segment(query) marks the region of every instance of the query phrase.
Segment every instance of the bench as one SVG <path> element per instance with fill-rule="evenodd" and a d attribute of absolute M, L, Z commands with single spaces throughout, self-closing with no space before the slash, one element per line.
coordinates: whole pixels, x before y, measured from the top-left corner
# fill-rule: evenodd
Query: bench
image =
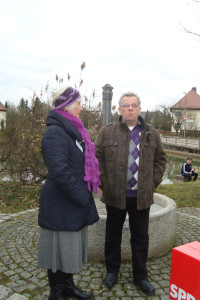
<path fill-rule="evenodd" d="M 187 177 L 180 175 L 176 175 L 176 179 L 181 180 L 184 182 L 188 182 L 188 177 Z"/>

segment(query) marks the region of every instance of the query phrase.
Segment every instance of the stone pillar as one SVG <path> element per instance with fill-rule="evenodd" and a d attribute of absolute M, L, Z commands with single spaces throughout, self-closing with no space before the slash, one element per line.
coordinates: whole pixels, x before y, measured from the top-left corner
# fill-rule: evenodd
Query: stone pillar
<path fill-rule="evenodd" d="M 109 84 L 106 84 L 103 88 L 102 86 L 103 91 L 102 96 L 103 94 L 103 126 L 111 122 L 111 108 L 113 92 L 112 91 L 113 87 Z"/>

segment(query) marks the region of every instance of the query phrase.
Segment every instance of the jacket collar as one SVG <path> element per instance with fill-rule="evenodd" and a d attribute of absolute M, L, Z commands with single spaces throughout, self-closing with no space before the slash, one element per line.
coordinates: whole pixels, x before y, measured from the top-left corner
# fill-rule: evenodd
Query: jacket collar
<path fill-rule="evenodd" d="M 140 115 L 138 118 L 138 120 L 139 120 L 141 125 L 141 129 L 146 131 L 150 131 L 150 128 L 149 123 L 148 125 Z M 122 123 L 122 118 L 120 115 L 119 120 L 119 122 L 126 128 L 127 127 L 128 128 L 126 124 L 123 122 Z"/>

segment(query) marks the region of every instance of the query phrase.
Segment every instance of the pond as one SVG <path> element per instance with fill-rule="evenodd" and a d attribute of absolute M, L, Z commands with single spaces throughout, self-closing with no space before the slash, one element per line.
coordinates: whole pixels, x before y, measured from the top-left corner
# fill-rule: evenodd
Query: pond
<path fill-rule="evenodd" d="M 175 178 L 176 178 L 177 175 L 181 175 L 180 171 L 181 171 L 182 164 L 186 162 L 186 159 L 173 156 L 167 156 L 167 163 L 165 172 L 163 178 L 163 184 L 170 183 L 171 183 L 170 181 Z M 200 166 L 200 162 L 198 161 L 193 160 L 192 163 L 193 167 L 196 167 L 195 173 L 196 171 L 199 175 Z"/>

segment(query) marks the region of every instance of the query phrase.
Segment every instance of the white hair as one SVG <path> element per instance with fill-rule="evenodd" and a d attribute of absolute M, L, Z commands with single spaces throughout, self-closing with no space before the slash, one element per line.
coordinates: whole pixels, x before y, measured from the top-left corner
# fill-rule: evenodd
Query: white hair
<path fill-rule="evenodd" d="M 76 101 L 71 104 L 72 105 L 67 106 L 67 109 L 72 110 L 74 109 L 74 104 Z"/>
<path fill-rule="evenodd" d="M 64 86 L 58 89 L 53 91 L 51 95 L 52 106 L 55 107 L 55 103 L 57 99 L 58 100 L 60 96 L 69 86 Z"/>

